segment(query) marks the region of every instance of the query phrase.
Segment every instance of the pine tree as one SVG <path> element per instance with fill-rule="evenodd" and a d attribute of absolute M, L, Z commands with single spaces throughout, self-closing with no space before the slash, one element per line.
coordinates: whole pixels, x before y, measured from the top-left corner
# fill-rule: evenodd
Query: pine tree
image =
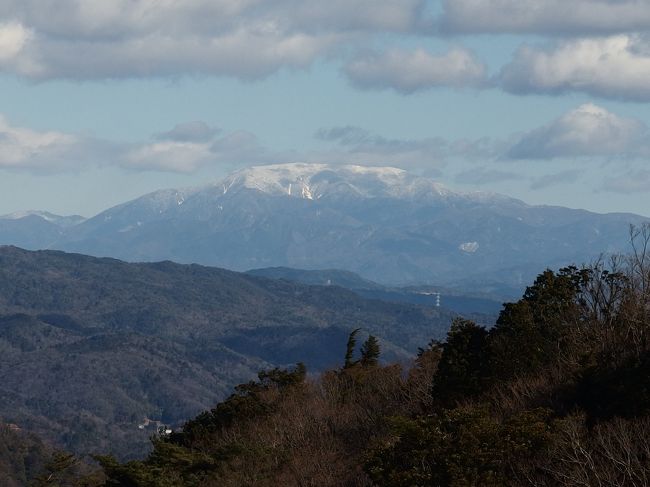
<path fill-rule="evenodd" d="M 356 345 L 356 336 L 360 330 L 360 328 L 357 328 L 350 333 L 346 347 L 346 352 L 344 362 L 344 369 L 350 368 L 350 367 L 354 366 L 357 362 L 353 360 L 353 356 Z"/>
<path fill-rule="evenodd" d="M 370 334 L 368 338 L 363 344 L 361 350 L 361 358 L 360 362 L 362 366 L 367 367 L 371 367 L 377 365 L 380 354 L 380 346 L 377 338 Z"/>

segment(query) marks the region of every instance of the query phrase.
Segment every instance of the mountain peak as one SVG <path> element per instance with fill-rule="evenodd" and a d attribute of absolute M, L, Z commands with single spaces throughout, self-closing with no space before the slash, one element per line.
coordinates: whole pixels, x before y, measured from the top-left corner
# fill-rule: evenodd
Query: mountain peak
<path fill-rule="evenodd" d="M 319 199 L 323 197 L 338 195 L 345 195 L 363 197 L 394 197 L 421 196 L 427 193 L 438 196 L 448 195 L 452 192 L 430 179 L 413 175 L 401 169 L 392 167 L 374 167 L 354 165 L 338 165 L 294 163 L 256 166 L 240 170 L 232 174 L 219 183 L 224 193 L 244 189 L 251 189 L 274 195 L 284 195 L 307 199 Z"/>
<path fill-rule="evenodd" d="M 496 280 L 518 286 L 540 269 L 581 260 L 605 252 L 620 252 L 626 247 L 628 224 L 648 221 L 636 215 L 600 215 L 569 209 L 531 206 L 505 196 L 486 193 L 459 193 L 448 190 L 433 179 L 394 168 L 312 164 L 285 164 L 242 169 L 216 183 L 194 188 L 158 191 L 107 210 L 71 228 L 45 224 L 36 215 L 14 223 L 0 220 L 0 242 L 18 244 L 27 248 L 54 248 L 139 261 L 170 260 L 217 265 L 237 270 L 281 266 L 307 269 L 342 268 L 381 283 L 468 282 L 468 286 Z"/>

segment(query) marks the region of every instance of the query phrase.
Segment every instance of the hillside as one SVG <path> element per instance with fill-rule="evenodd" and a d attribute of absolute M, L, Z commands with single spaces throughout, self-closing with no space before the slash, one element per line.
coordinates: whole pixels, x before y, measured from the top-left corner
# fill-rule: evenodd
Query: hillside
<path fill-rule="evenodd" d="M 358 274 L 348 271 L 334 269 L 318 270 L 307 270 L 284 267 L 270 267 L 268 268 L 252 269 L 247 271 L 246 274 L 276 279 L 281 279 L 313 285 L 332 285 L 354 290 L 384 290 L 386 287 L 375 282 L 363 278 Z"/>
<path fill-rule="evenodd" d="M 286 370 L 276 369 L 260 374 L 258 379 L 239 386 L 228 399 L 187 422 L 182 430 L 154 440 L 154 452 L 144 461 L 120 463 L 107 456 L 99 459 L 110 484 L 144 487 L 256 486 L 383 487 L 543 486 L 556 487 L 649 485 L 650 467 L 647 438 L 650 433 L 650 300 L 648 256 L 650 230 L 647 226 L 634 255 L 623 261 L 542 272 L 518 301 L 504 305 L 496 326 L 488 330 L 467 319 L 455 320 L 444 342 L 430 342 L 407 371 L 397 364 L 386 365 L 376 362 L 377 349 L 366 344 L 316 380 L 309 380 L 300 364 Z"/>
<path fill-rule="evenodd" d="M 262 368 L 304 360 L 313 372 L 338 363 L 349 330 L 361 326 L 381 338 L 389 360 L 406 360 L 424 341 L 444 335 L 453 315 L 447 310 L 368 300 L 341 288 L 312 286 L 245 275 L 220 269 L 170 263 L 135 264 L 52 251 L 31 252 L 12 247 L 0 247 L 0 402 L 0 419 L 17 424 L 76 452 L 105 451 L 123 456 L 140 455 L 147 447 L 151 429 L 137 427 L 147 418 L 173 426 L 224 397 L 232 386 L 251 377 Z"/>

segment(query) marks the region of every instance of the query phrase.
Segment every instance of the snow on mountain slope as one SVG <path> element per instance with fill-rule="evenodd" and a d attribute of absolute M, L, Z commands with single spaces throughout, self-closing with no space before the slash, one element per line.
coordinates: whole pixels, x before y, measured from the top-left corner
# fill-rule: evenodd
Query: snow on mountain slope
<path fill-rule="evenodd" d="M 321 164 L 292 163 L 253 167 L 241 170 L 225 178 L 219 185 L 223 187 L 224 194 L 244 188 L 257 190 L 272 195 L 284 195 L 307 199 L 317 199 L 345 195 L 366 198 L 388 197 L 393 198 L 408 198 L 428 195 L 437 197 L 449 195 L 453 193 L 432 180 L 414 176 L 401 169 L 389 167 L 371 167 L 348 165 L 337 166 Z"/>
<path fill-rule="evenodd" d="M 259 192 L 267 196 L 329 202 L 371 199 L 391 199 L 424 203 L 433 201 L 444 202 L 479 203 L 483 204 L 508 202 L 517 205 L 523 205 L 520 201 L 501 195 L 485 192 L 462 193 L 452 191 L 432 179 L 413 175 L 401 169 L 390 167 L 366 167 L 362 166 L 295 163 L 251 167 L 237 171 L 217 182 L 190 188 L 160 190 L 112 208 L 95 217 L 107 221 L 126 215 L 135 221 L 150 218 L 165 218 L 173 214 L 211 215 L 214 210 L 222 211 L 222 200 L 228 200 L 247 191 Z"/>
<path fill-rule="evenodd" d="M 384 284 L 469 282 L 494 281 L 516 285 L 527 283 L 542 269 L 587 261 L 603 252 L 626 251 L 629 223 L 638 224 L 649 219 L 633 214 L 600 214 L 558 207 L 532 206 L 506 196 L 488 193 L 462 193 L 451 191 L 435 181 L 394 168 L 295 163 L 245 168 L 219 181 L 196 188 L 161 190 L 109 209 L 60 233 L 58 227 L 42 245 L 63 250 L 141 261 L 164 260 L 220 266 L 236 270 L 281 266 L 308 269 L 343 269 Z"/>

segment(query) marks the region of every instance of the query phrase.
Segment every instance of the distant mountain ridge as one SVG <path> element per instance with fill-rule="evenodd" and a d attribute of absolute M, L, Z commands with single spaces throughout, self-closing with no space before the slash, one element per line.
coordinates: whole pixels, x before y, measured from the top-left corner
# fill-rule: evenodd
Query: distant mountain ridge
<path fill-rule="evenodd" d="M 333 269 L 321 270 L 304 270 L 285 267 L 272 267 L 272 268 L 250 269 L 246 274 L 275 279 L 283 279 L 311 285 L 329 286 L 333 285 L 353 290 L 374 290 L 385 289 L 385 286 L 363 278 L 354 272 Z"/>
<path fill-rule="evenodd" d="M 248 270 L 247 274 L 275 279 L 281 279 L 310 285 L 331 286 L 338 286 L 350 290 L 363 297 L 383 301 L 415 304 L 429 306 L 440 306 L 465 316 L 471 316 L 479 322 L 487 324 L 493 324 L 504 301 L 509 301 L 514 296 L 502 295 L 467 295 L 456 290 L 439 287 L 423 286 L 407 287 L 403 288 L 386 286 L 364 279 L 360 276 L 349 271 L 333 270 L 304 270 L 281 267 Z"/>
<path fill-rule="evenodd" d="M 55 224 L 62 227 L 68 227 L 76 225 L 84 221 L 86 219 L 79 215 L 75 215 L 63 216 L 54 214 L 46 211 L 32 210 L 20 211 L 4 215 L 0 215 L 0 220 L 20 220 L 31 217 L 36 217 Z"/>
<path fill-rule="evenodd" d="M 196 188 L 161 190 L 109 209 L 68 228 L 45 221 L 29 222 L 36 230 L 16 229 L 17 221 L 29 228 L 27 221 L 0 219 L 0 242 L 35 248 L 51 248 L 134 261 L 172 260 L 178 262 L 212 265 L 241 271 L 254 268 L 285 267 L 304 269 L 340 269 L 355 272 L 367 279 L 388 285 L 431 284 L 481 288 L 482 283 L 502 283 L 517 289 L 529 282 L 541 270 L 595 257 L 601 253 L 627 251 L 628 226 L 649 220 L 634 214 L 600 214 L 558 207 L 527 205 L 521 201 L 492 193 L 457 193 L 430 179 L 395 168 L 296 163 L 254 167 L 240 170 L 215 183 Z"/>

